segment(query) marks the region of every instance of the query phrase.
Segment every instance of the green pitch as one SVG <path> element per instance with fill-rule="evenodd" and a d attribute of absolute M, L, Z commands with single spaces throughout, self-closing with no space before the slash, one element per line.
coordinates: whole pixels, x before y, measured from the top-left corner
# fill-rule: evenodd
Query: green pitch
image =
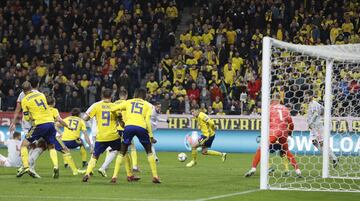
<path fill-rule="evenodd" d="M 125 179 L 124 168 L 121 170 L 118 184 L 109 184 L 110 178 L 103 178 L 97 173 L 90 179 L 89 183 L 81 183 L 81 176 L 72 176 L 70 169 L 60 168 L 60 179 L 54 180 L 51 176 L 52 170 L 48 152 L 45 152 L 37 162 L 37 167 L 38 173 L 44 178 L 40 179 L 34 179 L 25 174 L 22 178 L 15 178 L 16 169 L 0 167 L 0 200 L 3 201 L 35 201 L 52 200 L 56 201 L 69 200 L 105 200 L 154 201 L 197 200 L 234 200 L 293 201 L 301 200 L 332 201 L 345 201 L 359 200 L 360 194 L 356 193 L 309 192 L 289 191 L 259 191 L 259 173 L 250 178 L 244 178 L 243 175 L 248 169 L 251 163 L 252 158 L 252 154 L 229 154 L 226 163 L 222 163 L 220 158 L 199 156 L 198 165 L 192 168 L 186 168 L 185 165 L 190 159 L 183 163 L 177 161 L 177 153 L 159 153 L 160 163 L 158 166 L 158 171 L 163 183 L 159 185 L 152 184 L 148 164 L 144 153 L 139 151 L 139 165 L 142 171 L 138 175 L 142 178 L 139 182 L 133 183 L 128 183 Z M 75 151 L 73 155 L 78 165 L 80 165 L 80 158 L 79 153 Z M 112 175 L 113 165 L 108 171 L 108 176 Z M 0 154 L 6 154 L 6 149 L 1 149 Z M 103 155 L 96 167 L 98 168 L 104 157 Z M 62 165 L 62 160 L 59 154 L 59 161 Z"/>

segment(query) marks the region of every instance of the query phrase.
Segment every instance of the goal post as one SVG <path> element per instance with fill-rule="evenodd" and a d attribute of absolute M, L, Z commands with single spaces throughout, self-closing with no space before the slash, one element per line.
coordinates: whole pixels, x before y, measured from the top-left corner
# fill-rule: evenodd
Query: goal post
<path fill-rule="evenodd" d="M 264 37 L 262 52 L 262 71 L 261 122 L 261 156 L 260 179 L 260 189 L 290 190 L 360 192 L 360 63 L 360 44 L 311 46 L 294 44 L 281 41 L 268 37 Z M 280 102 L 289 109 L 295 126 L 292 136 L 288 138 L 288 146 L 298 165 L 293 162 L 286 164 L 285 156 L 283 148 L 284 144 L 280 144 L 280 148 L 275 148 L 269 144 L 270 121 L 270 109 L 271 99 L 275 93 L 279 94 Z M 310 104 L 313 104 L 312 100 L 317 103 L 322 112 L 317 115 L 317 126 L 310 125 L 308 116 Z M 301 171 L 301 178 L 296 174 L 291 166 L 298 167 Z"/>

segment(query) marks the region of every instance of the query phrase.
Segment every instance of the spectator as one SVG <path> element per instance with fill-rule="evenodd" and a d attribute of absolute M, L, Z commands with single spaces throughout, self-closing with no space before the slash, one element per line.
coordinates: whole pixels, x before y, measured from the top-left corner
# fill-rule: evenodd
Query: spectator
<path fill-rule="evenodd" d="M 200 97 L 200 90 L 196 87 L 196 83 L 193 82 L 191 86 L 191 87 L 192 88 L 187 90 L 187 94 L 189 98 L 190 101 L 195 100 L 198 102 Z"/>
<path fill-rule="evenodd" d="M 3 105 L 3 109 L 1 110 L 6 111 L 14 111 L 16 106 L 17 101 L 16 101 L 17 99 L 16 95 L 15 97 L 14 90 L 12 89 L 10 89 L 7 96 L 4 99 Z"/>

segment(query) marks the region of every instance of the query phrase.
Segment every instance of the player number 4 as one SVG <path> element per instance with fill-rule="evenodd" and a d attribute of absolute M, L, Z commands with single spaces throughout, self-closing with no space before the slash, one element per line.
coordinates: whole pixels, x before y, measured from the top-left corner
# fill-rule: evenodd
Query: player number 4
<path fill-rule="evenodd" d="M 45 103 L 44 104 L 43 100 L 37 101 L 39 100 L 35 99 L 35 102 L 38 107 L 39 107 L 43 106 L 45 110 L 47 109 Z"/>

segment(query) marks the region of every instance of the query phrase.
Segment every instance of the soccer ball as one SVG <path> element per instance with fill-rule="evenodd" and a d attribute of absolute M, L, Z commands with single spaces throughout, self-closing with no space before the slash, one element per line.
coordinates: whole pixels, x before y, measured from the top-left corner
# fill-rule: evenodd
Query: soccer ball
<path fill-rule="evenodd" d="M 184 153 L 179 153 L 178 155 L 178 159 L 180 162 L 184 162 L 187 158 L 187 155 Z"/>

